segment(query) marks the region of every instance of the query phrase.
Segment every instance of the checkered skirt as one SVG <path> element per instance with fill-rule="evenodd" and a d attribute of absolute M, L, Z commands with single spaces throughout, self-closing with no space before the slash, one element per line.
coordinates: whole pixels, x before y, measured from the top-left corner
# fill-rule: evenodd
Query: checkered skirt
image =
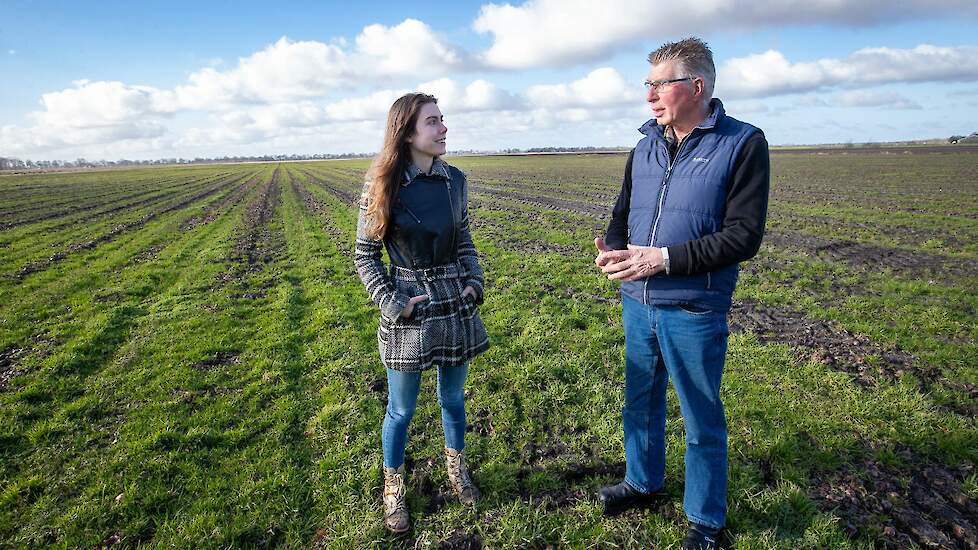
<path fill-rule="evenodd" d="M 433 268 L 413 270 L 392 265 L 391 276 L 397 292 L 411 297 L 426 294 L 430 299 L 416 304 L 411 318 L 382 316 L 378 330 L 378 339 L 381 358 L 386 367 L 402 371 L 417 371 L 439 366 L 460 366 L 486 350 L 489 345 L 488 334 L 478 312 L 478 307 L 471 296 L 461 297 L 468 274 L 459 264 L 447 264 Z"/>

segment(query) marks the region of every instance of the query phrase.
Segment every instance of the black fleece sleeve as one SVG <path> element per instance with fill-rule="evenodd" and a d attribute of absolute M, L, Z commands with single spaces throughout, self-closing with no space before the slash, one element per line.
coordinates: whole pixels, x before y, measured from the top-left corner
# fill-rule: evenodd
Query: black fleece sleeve
<path fill-rule="evenodd" d="M 608 247 L 614 250 L 622 250 L 627 248 L 628 240 L 628 220 L 632 182 L 631 176 L 634 148 L 630 153 L 626 162 L 625 171 L 619 196 L 613 208 L 611 219 L 609 223 L 605 238 L 605 242 Z"/>
<path fill-rule="evenodd" d="M 768 145 L 763 133 L 759 132 L 747 139 L 735 162 L 732 180 L 727 194 L 726 211 L 720 231 L 679 245 L 668 247 L 670 262 L 670 274 L 676 275 L 704 273 L 749 259 L 759 251 L 766 220 L 770 182 L 770 163 Z"/>

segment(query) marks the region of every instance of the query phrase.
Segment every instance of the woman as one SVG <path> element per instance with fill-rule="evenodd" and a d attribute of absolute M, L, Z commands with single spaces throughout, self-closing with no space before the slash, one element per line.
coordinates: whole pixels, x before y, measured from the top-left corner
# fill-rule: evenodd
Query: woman
<path fill-rule="evenodd" d="M 388 372 L 388 403 L 382 430 L 385 524 L 391 530 L 399 533 L 408 530 L 409 516 L 405 497 L 404 458 L 408 426 L 415 411 L 422 371 L 436 367 L 449 480 L 462 503 L 473 505 L 480 495 L 467 470 L 463 454 L 466 423 L 463 392 L 469 360 L 488 348 L 488 336 L 475 308 L 483 299 L 483 274 L 469 230 L 467 204 L 467 185 L 464 173 L 442 161 L 447 131 L 435 97 L 413 92 L 398 99 L 390 108 L 383 146 L 369 170 L 359 211 L 355 261 L 358 273 L 381 313 L 378 336 L 381 359 Z M 389 273 L 382 262 L 381 248 L 385 246 L 392 263 Z"/>

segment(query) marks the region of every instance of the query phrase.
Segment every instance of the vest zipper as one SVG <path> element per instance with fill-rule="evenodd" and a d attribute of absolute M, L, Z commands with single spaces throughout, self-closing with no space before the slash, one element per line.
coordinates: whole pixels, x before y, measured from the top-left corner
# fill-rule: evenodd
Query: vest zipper
<path fill-rule="evenodd" d="M 679 158 L 686 140 L 698 127 L 696 127 L 680 141 L 675 157 L 671 157 L 664 177 L 660 186 L 658 206 L 650 237 L 649 246 L 653 246 L 654 240 L 661 214 L 666 189 L 675 163 Z M 648 305 L 648 285 L 651 277 L 647 277 L 643 286 L 643 301 L 644 305 Z"/>

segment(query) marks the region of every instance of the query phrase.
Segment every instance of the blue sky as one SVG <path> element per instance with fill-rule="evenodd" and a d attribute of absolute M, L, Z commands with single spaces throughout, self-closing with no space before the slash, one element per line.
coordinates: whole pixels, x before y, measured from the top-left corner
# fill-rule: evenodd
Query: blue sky
<path fill-rule="evenodd" d="M 891 2 L 830 0 L 786 0 L 768 5 L 738 0 L 704 2 L 539 0 L 506 4 L 464 2 L 412 4 L 380 1 L 264 3 L 254 2 L 37 2 L 8 0 L 0 29 L 0 156 L 36 159 L 98 159 L 218 156 L 230 154 L 370 152 L 378 148 L 386 109 L 400 93 L 419 89 L 437 94 L 449 126 L 449 149 L 487 150 L 555 145 L 630 146 L 639 138 L 635 129 L 650 117 L 641 83 L 647 72 L 646 54 L 662 43 L 695 33 L 712 46 L 718 70 L 717 92 L 730 114 L 762 127 L 773 144 L 879 141 L 933 138 L 978 131 L 978 4 L 973 1 Z"/>

